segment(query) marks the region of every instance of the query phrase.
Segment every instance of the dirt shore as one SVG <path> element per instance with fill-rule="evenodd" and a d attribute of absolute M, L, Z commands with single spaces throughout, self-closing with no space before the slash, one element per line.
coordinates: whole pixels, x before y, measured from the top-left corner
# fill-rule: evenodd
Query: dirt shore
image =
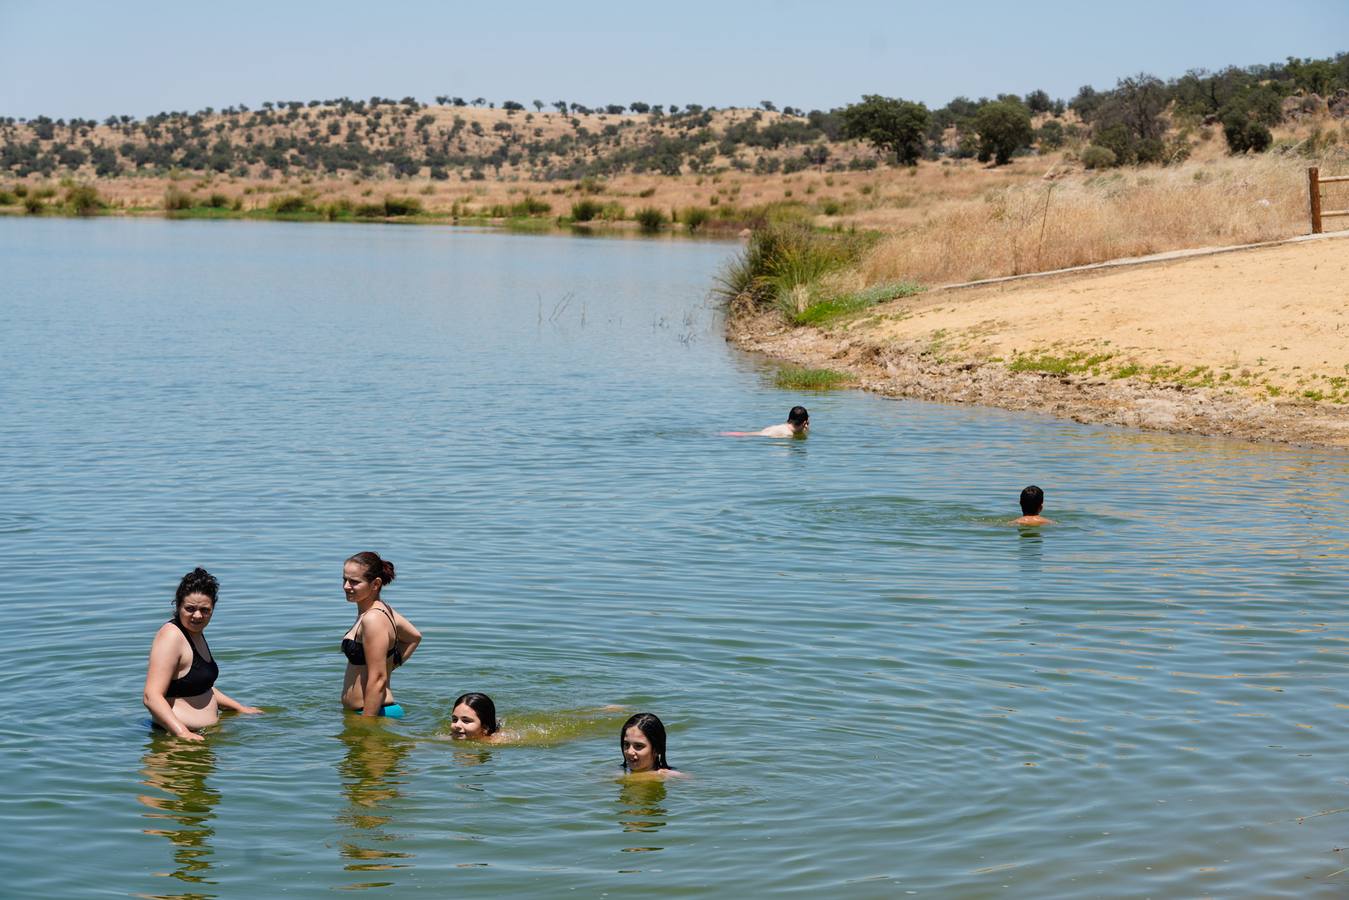
<path fill-rule="evenodd" d="M 888 395 L 1045 412 L 1078 421 L 1332 448 L 1349 448 L 1349 234 L 1318 239 L 967 287 L 944 288 L 884 304 L 823 327 L 787 327 L 776 312 L 732 317 L 727 330 L 734 345 L 799 365 L 830 368 L 852 374 L 859 386 Z"/>

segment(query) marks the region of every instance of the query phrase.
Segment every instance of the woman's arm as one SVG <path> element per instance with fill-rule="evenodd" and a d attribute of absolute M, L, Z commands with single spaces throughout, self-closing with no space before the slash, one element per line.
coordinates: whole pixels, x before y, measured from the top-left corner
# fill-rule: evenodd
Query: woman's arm
<path fill-rule="evenodd" d="M 244 714 L 261 714 L 263 710 L 251 706 L 247 706 L 228 696 L 218 689 L 213 687 L 213 693 L 219 707 L 232 710 Z"/>
<path fill-rule="evenodd" d="M 389 681 L 388 664 L 388 651 L 394 636 L 381 627 L 390 623 L 384 613 L 371 610 L 362 617 L 362 641 L 366 662 L 365 682 L 363 688 L 364 704 L 362 714 L 369 717 L 378 716 L 382 708 L 384 694 Z"/>
<path fill-rule="evenodd" d="M 172 735 L 190 741 L 203 741 L 204 737 L 188 728 L 173 714 L 172 705 L 166 696 L 168 686 L 179 665 L 182 655 L 181 641 L 186 640 L 167 623 L 156 635 L 152 644 L 143 695 L 143 703 L 156 722 Z"/>
<path fill-rule="evenodd" d="M 421 642 L 423 636 L 419 630 L 408 620 L 400 614 L 395 612 L 397 628 L 397 637 L 398 655 L 402 663 L 406 663 Z"/>

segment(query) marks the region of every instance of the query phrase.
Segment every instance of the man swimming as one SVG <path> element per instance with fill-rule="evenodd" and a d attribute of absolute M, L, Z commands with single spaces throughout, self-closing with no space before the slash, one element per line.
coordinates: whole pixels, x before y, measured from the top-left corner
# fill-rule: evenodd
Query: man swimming
<path fill-rule="evenodd" d="M 1024 488 L 1020 495 L 1019 502 L 1023 515 L 1010 523 L 1019 526 L 1033 526 L 1054 524 L 1053 520 L 1041 516 L 1044 504 L 1044 493 L 1038 486 L 1032 485 Z"/>
<path fill-rule="evenodd" d="M 798 406 L 792 408 L 785 423 L 773 425 L 756 432 L 742 432 L 736 431 L 722 432 L 722 436 L 758 436 L 780 438 L 805 437 L 809 429 L 809 413 L 803 406 Z"/>

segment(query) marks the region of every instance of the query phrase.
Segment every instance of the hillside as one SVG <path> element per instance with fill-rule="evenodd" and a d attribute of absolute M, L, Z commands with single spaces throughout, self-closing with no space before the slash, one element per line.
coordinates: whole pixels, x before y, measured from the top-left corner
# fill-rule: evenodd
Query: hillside
<path fill-rule="evenodd" d="M 821 225 L 894 231 L 922 223 L 933 213 L 1036 178 L 1141 166 L 1157 168 L 1233 154 L 1272 152 L 1318 158 L 1349 142 L 1349 56 L 1187 73 L 1167 82 L 1144 74 L 1122 78 L 1111 91 L 1084 86 L 1069 102 L 1044 93 L 954 99 L 941 108 L 871 94 L 843 108 L 807 111 L 763 101 L 759 110 L 629 104 L 523 103 L 441 96 L 430 106 L 412 97 L 263 102 L 260 106 L 159 113 L 141 119 L 116 114 L 103 120 L 0 117 L 0 206 L 6 212 L 241 214 L 339 219 L 420 216 L 453 220 L 551 220 L 642 223 L 655 229 L 676 219 L 687 229 L 762 225 L 770 204 L 789 204 Z"/>

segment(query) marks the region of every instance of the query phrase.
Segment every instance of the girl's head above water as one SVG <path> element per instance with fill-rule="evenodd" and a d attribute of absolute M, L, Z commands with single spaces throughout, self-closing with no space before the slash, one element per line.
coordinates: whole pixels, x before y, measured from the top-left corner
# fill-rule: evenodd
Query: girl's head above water
<path fill-rule="evenodd" d="M 623 757 L 623 767 L 630 772 L 654 771 L 671 768 L 666 759 L 666 731 L 660 719 L 652 713 L 638 713 L 629 718 L 624 724 L 620 732 L 620 747 Z"/>
<path fill-rule="evenodd" d="M 498 726 L 494 701 L 483 693 L 471 692 L 462 695 L 455 700 L 452 709 L 451 729 L 454 737 L 464 739 L 481 739 L 497 733 Z"/>
<path fill-rule="evenodd" d="M 202 595 L 208 599 L 213 608 L 217 600 L 218 584 L 217 579 L 204 569 L 197 567 L 182 578 L 176 592 L 174 601 L 175 611 L 180 611 L 184 601 L 189 595 L 196 594 Z"/>

